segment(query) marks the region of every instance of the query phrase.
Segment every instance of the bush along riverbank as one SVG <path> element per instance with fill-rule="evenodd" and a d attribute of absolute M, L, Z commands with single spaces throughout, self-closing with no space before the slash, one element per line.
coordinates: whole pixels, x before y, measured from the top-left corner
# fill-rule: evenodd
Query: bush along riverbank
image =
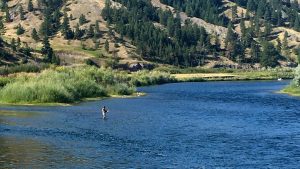
<path fill-rule="evenodd" d="M 216 69 L 193 68 L 180 68 L 172 66 L 162 66 L 155 69 L 156 70 L 160 72 L 166 72 L 171 74 L 175 77 L 178 82 L 194 82 L 217 81 L 232 81 L 259 80 L 266 80 L 289 79 L 293 79 L 294 77 L 294 68 L 271 68 L 258 70 L 254 70 L 248 69 L 250 70 L 238 69 L 221 69 L 216 68 Z"/>
<path fill-rule="evenodd" d="M 130 74 L 126 72 L 108 69 L 99 69 L 94 67 L 87 66 L 83 67 L 77 67 L 73 68 L 69 67 L 59 67 L 45 70 L 38 74 L 34 75 L 27 75 L 17 76 L 14 78 L 8 77 L 4 77 L 0 80 L 2 87 L 0 90 L 0 103 L 5 104 L 42 104 L 65 103 L 76 103 L 88 98 L 97 98 L 122 95 L 133 95 L 136 91 L 136 87 L 150 85 L 166 83 L 175 81 L 170 74 L 157 72 L 143 71 Z"/>
<path fill-rule="evenodd" d="M 300 67 L 299 65 L 296 69 L 295 73 L 295 77 L 290 84 L 290 85 L 285 88 L 280 92 L 283 93 L 284 93 L 295 96 L 300 96 Z"/>

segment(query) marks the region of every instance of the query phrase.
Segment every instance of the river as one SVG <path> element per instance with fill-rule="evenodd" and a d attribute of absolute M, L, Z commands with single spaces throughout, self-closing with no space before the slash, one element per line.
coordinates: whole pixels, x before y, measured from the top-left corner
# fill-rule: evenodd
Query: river
<path fill-rule="evenodd" d="M 219 82 L 170 84 L 140 88 L 139 90 L 147 93 L 146 96 L 134 98 L 123 98 L 88 102 L 73 106 L 41 107 L 16 106 L 12 107 L 0 107 L 2 111 L 6 110 L 19 112 L 17 116 L 0 115 L 0 168 L 206 168 L 300 168 L 300 98 L 275 93 L 289 83 L 288 81 L 254 81 L 252 82 Z M 102 105 L 109 107 L 110 111 L 106 120 L 101 119 L 99 110 Z"/>

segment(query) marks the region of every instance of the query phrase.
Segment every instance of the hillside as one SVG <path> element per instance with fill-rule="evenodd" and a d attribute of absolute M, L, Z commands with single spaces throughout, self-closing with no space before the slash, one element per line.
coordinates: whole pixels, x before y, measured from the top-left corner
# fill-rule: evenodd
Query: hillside
<path fill-rule="evenodd" d="M 87 63 L 118 68 L 134 67 L 138 68 L 164 64 L 186 67 L 198 67 L 217 68 L 221 67 L 230 68 L 255 68 L 282 66 L 295 66 L 300 57 L 300 20 L 299 15 L 300 9 L 297 1 L 263 0 L 216 0 L 210 1 L 206 0 L 192 1 L 168 0 L 57 0 L 1 0 L 1 25 L 2 39 L 8 44 L 19 39 L 21 44 L 16 51 L 25 48 L 31 49 L 33 60 L 43 59 L 49 52 L 43 53 L 44 37 L 48 38 L 55 54 L 60 60 L 59 64 L 68 65 Z M 7 65 L 4 57 L 0 65 Z M 15 54 L 11 57 L 17 58 Z"/>

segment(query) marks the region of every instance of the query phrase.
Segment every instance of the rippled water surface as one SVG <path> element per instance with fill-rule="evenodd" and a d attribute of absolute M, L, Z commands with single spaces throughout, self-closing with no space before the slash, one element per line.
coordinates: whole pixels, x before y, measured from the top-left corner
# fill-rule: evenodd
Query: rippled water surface
<path fill-rule="evenodd" d="M 273 93 L 284 87 L 289 82 L 220 82 L 171 84 L 141 88 L 140 90 L 149 94 L 144 97 L 125 99 L 111 99 L 86 103 L 69 107 L 1 107 L 0 109 L 7 111 L 17 111 L 21 113 L 0 113 L 0 168 L 138 168 L 300 168 L 300 99 L 284 95 Z M 99 110 L 103 104 L 110 108 L 109 118 L 102 121 Z M 31 116 L 29 112 L 34 112 Z"/>

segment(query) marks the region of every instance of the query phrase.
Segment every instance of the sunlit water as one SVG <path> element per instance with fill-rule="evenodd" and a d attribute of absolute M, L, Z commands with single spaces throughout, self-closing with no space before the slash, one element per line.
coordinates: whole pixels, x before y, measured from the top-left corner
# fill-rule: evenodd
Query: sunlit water
<path fill-rule="evenodd" d="M 283 82 L 226 82 L 192 83 L 171 84 L 141 88 L 140 90 L 149 94 L 144 97 L 125 99 L 113 99 L 84 103 L 79 105 L 68 107 L 1 107 L 4 110 L 40 112 L 30 116 L 0 116 L 0 168 L 300 168 L 300 99 L 275 93 L 289 82 Z M 102 120 L 99 110 L 102 105 L 108 106 L 110 110 L 107 120 Z"/>

